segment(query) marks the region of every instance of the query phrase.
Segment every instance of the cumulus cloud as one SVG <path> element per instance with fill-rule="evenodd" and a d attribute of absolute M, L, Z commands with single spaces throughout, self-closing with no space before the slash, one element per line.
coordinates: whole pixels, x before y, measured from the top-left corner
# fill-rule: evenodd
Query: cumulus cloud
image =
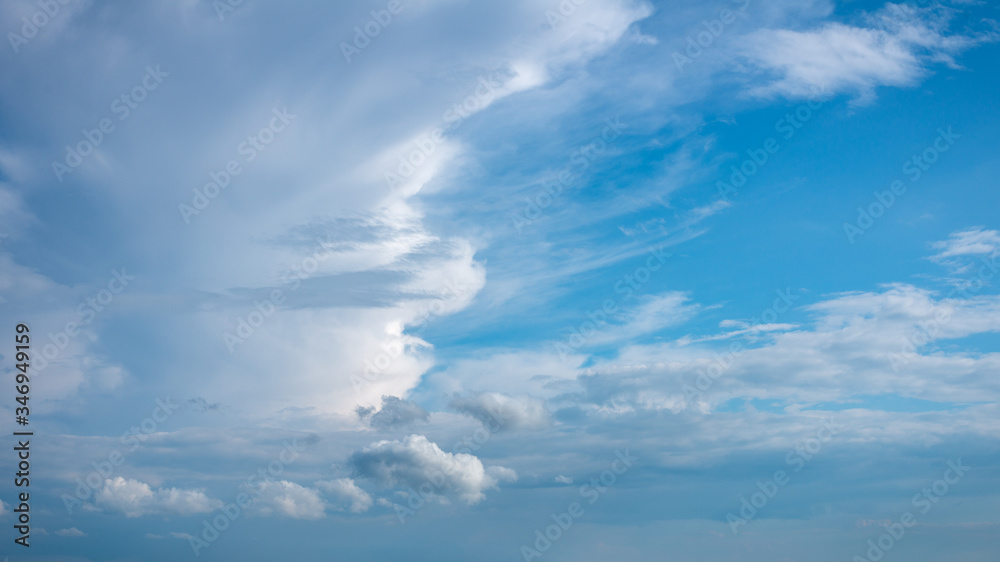
<path fill-rule="evenodd" d="M 350 511 L 354 513 L 361 513 L 366 511 L 372 507 L 373 503 L 372 497 L 366 492 L 357 486 L 354 481 L 348 478 L 342 478 L 334 481 L 321 481 L 316 483 L 317 487 L 329 495 L 333 496 L 339 500 L 350 503 Z"/>
<path fill-rule="evenodd" d="M 356 411 L 360 418 L 368 423 L 375 429 L 386 430 L 411 424 L 418 421 L 426 422 L 429 418 L 429 413 L 416 403 L 393 396 L 382 396 L 382 406 L 376 413 L 374 407 L 359 407 Z"/>
<path fill-rule="evenodd" d="M 263 481 L 255 485 L 243 485 L 243 491 L 252 495 L 255 499 L 252 509 L 255 515 L 264 516 L 280 516 L 298 519 L 315 520 L 325 516 L 326 504 L 320 496 L 318 490 L 307 488 L 295 483 L 283 480 L 281 481 Z"/>
<path fill-rule="evenodd" d="M 454 454 L 445 452 L 423 435 L 411 435 L 401 440 L 376 442 L 353 454 L 349 463 L 359 476 L 371 479 L 384 488 L 430 489 L 433 495 L 442 497 L 453 496 L 469 505 L 473 505 L 485 499 L 485 490 L 498 488 L 500 482 L 516 481 L 516 472 L 506 467 L 487 467 L 474 455 L 460 453 Z"/>
<path fill-rule="evenodd" d="M 118 477 L 105 480 L 104 486 L 95 494 L 95 504 L 106 511 L 123 514 L 127 517 L 138 517 L 146 515 L 179 515 L 183 516 L 209 512 L 222 506 L 221 501 L 207 497 L 203 491 L 174 488 L 153 489 L 147 484 L 136 480 Z"/>
<path fill-rule="evenodd" d="M 803 31 L 784 29 L 760 30 L 748 35 L 745 54 L 754 66 L 777 76 L 776 80 L 753 91 L 760 95 L 780 94 L 792 97 L 812 96 L 818 90 L 826 93 L 847 92 L 859 95 L 859 100 L 868 101 L 874 97 L 874 90 L 880 86 L 912 86 L 929 72 L 928 67 L 935 62 L 956 66 L 954 56 L 980 43 L 997 40 L 998 34 L 994 31 L 972 34 L 948 34 L 952 12 L 943 8 L 918 9 L 890 4 L 885 8 L 868 16 L 863 27 L 830 22 L 817 29 Z"/>
<path fill-rule="evenodd" d="M 528 396 L 511 396 L 504 394 L 492 392 L 484 392 L 468 397 L 456 397 L 450 403 L 451 407 L 478 420 L 493 431 L 510 431 L 526 429 L 541 429 L 549 426 L 551 422 L 548 410 L 542 400 Z"/>
<path fill-rule="evenodd" d="M 66 537 L 84 537 L 88 535 L 75 527 L 70 528 L 57 530 L 55 533 L 57 536 Z"/>

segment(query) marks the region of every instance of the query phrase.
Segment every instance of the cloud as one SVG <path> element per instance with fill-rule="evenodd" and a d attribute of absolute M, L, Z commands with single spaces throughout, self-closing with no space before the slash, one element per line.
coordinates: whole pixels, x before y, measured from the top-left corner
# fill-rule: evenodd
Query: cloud
<path fill-rule="evenodd" d="M 206 412 L 211 411 L 218 412 L 221 406 L 220 402 L 209 403 L 204 397 L 197 397 L 188 399 L 184 404 L 186 407 L 199 412 Z"/>
<path fill-rule="evenodd" d="M 812 323 L 789 330 L 748 335 L 748 339 L 731 341 L 725 348 L 675 343 L 627 346 L 614 359 L 601 359 L 578 378 L 584 390 L 573 398 L 604 415 L 629 415 L 638 411 L 668 409 L 676 413 L 689 408 L 708 413 L 718 410 L 733 400 L 776 401 L 788 409 L 816 403 L 849 402 L 872 396 L 889 396 L 937 402 L 980 402 L 1000 399 L 1000 388 L 991 374 L 1000 364 L 1000 353 L 970 353 L 946 344 L 974 334 L 1000 332 L 1000 295 L 984 295 L 941 299 L 932 291 L 898 283 L 878 291 L 841 294 L 802 308 L 814 316 Z"/>
<path fill-rule="evenodd" d="M 493 431 L 513 431 L 525 429 L 541 429 L 547 427 L 551 424 L 549 413 L 543 400 L 526 396 L 511 396 L 504 394 L 492 392 L 484 392 L 470 397 L 456 397 L 450 402 L 450 406 L 457 411 L 467 414 L 478 420 Z"/>
<path fill-rule="evenodd" d="M 573 4 L 573 13 L 558 20 L 550 20 L 551 28 L 545 33 L 539 34 L 524 42 L 524 46 L 511 64 L 517 76 L 509 87 L 513 91 L 524 90 L 542 85 L 556 72 L 566 67 L 587 61 L 619 41 L 634 23 L 650 16 L 653 12 L 653 6 L 646 1 L 623 0 L 604 0 Z M 526 3 L 528 9 L 541 11 L 537 3 Z M 649 40 L 638 36 L 634 38 L 643 41 Z"/>
<path fill-rule="evenodd" d="M 573 483 L 573 479 L 571 477 L 563 475 L 557 475 L 555 478 L 555 482 L 563 484 L 570 485 Z"/>
<path fill-rule="evenodd" d="M 583 336 L 584 345 L 595 345 L 630 340 L 645 335 L 655 333 L 665 328 L 679 324 L 689 319 L 698 311 L 700 307 L 690 303 L 687 294 L 679 292 L 669 292 L 664 294 L 643 298 L 638 305 L 623 313 L 621 323 L 610 323 L 603 328 L 599 327 L 596 333 Z M 577 331 L 582 334 L 584 330 L 582 328 Z"/>
<path fill-rule="evenodd" d="M 88 535 L 75 527 L 70 528 L 57 530 L 55 533 L 57 536 L 68 537 L 84 537 Z"/>
<path fill-rule="evenodd" d="M 400 441 L 378 441 L 353 454 L 348 462 L 359 476 L 371 479 L 384 488 L 431 489 L 434 496 L 454 496 L 470 505 L 481 502 L 486 497 L 483 491 L 497 488 L 500 482 L 517 480 L 516 471 L 502 467 L 485 467 L 479 459 L 472 455 L 446 453 L 423 435 L 411 435 Z"/>
<path fill-rule="evenodd" d="M 769 84 L 753 89 L 753 93 L 766 96 L 777 94 L 793 97 L 809 97 L 820 91 L 826 93 L 848 92 L 857 95 L 859 102 L 871 101 L 878 86 L 912 86 L 927 74 L 932 63 L 944 63 L 955 67 L 954 55 L 979 44 L 998 39 L 996 31 L 964 35 L 947 33 L 953 11 L 943 8 L 918 9 L 890 4 L 885 8 L 868 16 L 863 27 L 834 23 L 828 23 L 815 30 L 763 29 L 747 35 L 744 54 L 752 65 L 778 77 Z"/>
<path fill-rule="evenodd" d="M 429 418 L 429 413 L 416 403 L 393 396 L 383 396 L 381 409 L 373 414 L 374 407 L 359 407 L 356 411 L 361 419 L 368 422 L 374 429 L 387 430 L 411 424 L 418 421 L 426 422 Z"/>
<path fill-rule="evenodd" d="M 185 540 L 194 539 L 194 537 L 188 533 L 180 532 L 170 532 L 169 535 L 174 538 Z M 146 533 L 145 538 L 156 540 L 161 540 L 167 538 L 167 536 L 158 534 L 151 533 Z"/>
<path fill-rule="evenodd" d="M 95 504 L 106 511 L 123 514 L 127 517 L 138 517 L 146 515 L 179 515 L 183 516 L 209 512 L 222 506 L 222 502 L 208 497 L 201 490 L 188 490 L 176 488 L 163 488 L 152 490 L 149 485 L 136 480 L 118 477 L 105 480 L 104 486 L 95 495 Z"/>
<path fill-rule="evenodd" d="M 361 513 L 370 509 L 373 504 L 373 499 L 369 494 L 357 486 L 354 481 L 348 478 L 343 478 L 333 481 L 321 481 L 316 483 L 317 487 L 340 500 L 350 502 L 350 511 L 353 513 Z"/>
<path fill-rule="evenodd" d="M 946 265 L 959 273 L 967 271 L 970 267 L 960 259 L 956 259 L 970 256 L 989 257 L 996 257 L 1000 252 L 1000 233 L 996 230 L 988 230 L 980 226 L 951 233 L 947 240 L 932 243 L 931 247 L 939 252 L 928 259 L 940 264 Z"/>
<path fill-rule="evenodd" d="M 256 499 L 251 510 L 256 516 L 280 516 L 298 519 L 313 520 L 323 518 L 325 514 L 326 504 L 315 489 L 307 488 L 292 482 L 283 481 L 263 481 L 255 485 L 243 485 L 244 491 Z"/>
<path fill-rule="evenodd" d="M 485 270 L 465 232 L 446 237 L 414 195 L 446 186 L 445 177 L 466 167 L 456 161 L 471 125 L 450 129 L 412 178 L 414 185 L 396 189 L 386 185 L 385 174 L 416 149 L 412 143 L 437 127 L 449 127 L 443 112 L 481 89 L 480 76 L 502 75 L 497 91 L 470 112 L 479 115 L 514 96 L 573 72 L 627 38 L 634 23 L 652 13 L 651 4 L 637 0 L 589 0 L 557 27 L 546 26 L 545 9 L 528 0 L 493 6 L 466 2 L 459 8 L 435 3 L 405 12 L 412 24 L 396 24 L 378 39 L 389 56 L 366 50 L 364 64 L 345 65 L 346 74 L 320 75 L 300 67 L 278 82 L 265 78 L 291 70 L 282 62 L 327 41 L 351 40 L 355 10 L 344 4 L 240 12 L 248 35 L 234 39 L 237 48 L 255 45 L 254 35 L 290 32 L 271 28 L 274 20 L 295 15 L 346 24 L 321 34 L 291 32 L 280 49 L 259 60 L 251 81 L 225 57 L 209 57 L 205 76 L 235 90 L 225 105 L 208 109 L 182 87 L 189 78 L 177 73 L 191 54 L 177 48 L 156 61 L 169 74 L 164 87 L 178 87 L 172 96 L 159 89 L 142 106 L 151 110 L 146 121 L 132 120 L 66 178 L 66 183 L 96 188 L 105 202 L 83 236 L 101 239 L 136 222 L 134 213 L 119 211 L 126 200 L 158 217 L 135 231 L 151 251 L 139 257 L 109 249 L 146 278 L 159 280 L 133 296 L 149 305 L 147 316 L 165 335 L 144 350 L 178 375 L 169 381 L 178 388 L 190 388 L 196 377 L 205 398 L 239 404 L 252 417 L 266 417 L 288 406 L 312 407 L 320 414 L 350 414 L 357 405 L 378 406 L 383 395 L 408 396 L 433 364 L 429 344 L 406 333 L 433 316 L 451 314 L 465 308 L 485 283 Z M 79 128 L 65 125 L 93 118 L 92 107 L 59 104 L 27 88 L 3 86 L 17 115 L 58 106 L 39 127 L 52 144 L 30 149 L 1 147 L 0 217 L 25 222 L 36 209 L 18 193 L 35 184 L 34 169 L 49 174 L 51 160 L 79 135 Z M 46 392 L 65 400 L 94 381 L 113 387 L 128 372 L 76 366 L 100 347 L 87 344 L 120 329 L 120 324 L 102 322 L 62 352 Z M 207 182 L 207 173 L 235 158 L 247 167 L 231 185 L 242 184 L 243 204 L 222 194 L 187 224 L 175 211 Z M 40 49 L 35 60 L 15 56 L 17 85 L 32 76 L 37 64 L 73 78 L 69 87 L 83 99 L 112 101 L 112 91 L 77 77 L 78 66 L 54 49 Z M 134 41 L 125 35 L 111 39 L 87 17 L 76 22 L 64 48 L 99 61 Z M 276 99 L 298 117 L 251 163 L 236 151 L 248 132 L 259 131 L 268 121 Z M 233 353 L 216 342 L 239 326 L 273 290 L 281 290 L 283 303 Z M 5 288 L 11 265 L 47 273 L 46 261 L 9 262 L 0 268 L 0 298 L 23 303 L 52 302 L 59 285 L 31 295 L 18 294 L 25 277 Z M 148 5 L 114 7 L 114 16 L 154 34 L 171 28 L 174 21 Z M 200 38 L 220 33 L 216 14 L 190 1 L 169 8 Z M 71 298 L 46 323 L 35 305 L 30 311 L 42 331 L 57 333 L 79 301 Z M 133 70 L 150 63 L 129 56 L 110 67 L 90 70 L 113 73 L 115 83 L 134 84 Z M 299 281 L 315 238 L 333 239 L 331 256 Z M 447 80 L 414 75 L 405 89 L 397 80 L 415 64 L 445 69 Z M 135 194 L 133 175 L 152 175 L 176 189 Z M 340 116 L 322 98 L 353 99 L 351 115 Z M 82 290 L 101 281 L 79 274 L 65 283 Z M 78 213 L 72 204 L 43 208 L 47 217 Z M 437 31 L 429 42 L 423 34 L 439 28 L 444 31 L 462 26 L 475 31 L 459 36 Z M 333 154 L 321 147 L 348 136 L 354 140 Z M 273 178 L 280 176 L 290 191 L 275 200 Z M 164 146 L 143 145 L 135 141 L 154 131 Z M 197 399 L 188 406 L 218 412 L 211 401 Z M 445 282 L 464 287 L 458 294 L 443 296 Z M 399 117 L 388 117 L 384 108 L 407 106 Z M 382 366 L 385 348 L 403 349 Z M 165 142 L 173 136 L 200 139 L 195 143 Z M 271 374 L 280 369 L 291 377 L 279 382 Z M 369 372 L 373 378 L 358 386 L 353 380 Z M 24 13 L 12 9 L 10 22 L 19 22 Z M 191 116 L 191 123 L 178 124 L 179 114 Z M 198 349 L 197 353 L 179 354 L 176 349 Z M 51 24 L 44 36 L 56 40 Z M 191 164 L 168 167 L 167 161 Z"/>

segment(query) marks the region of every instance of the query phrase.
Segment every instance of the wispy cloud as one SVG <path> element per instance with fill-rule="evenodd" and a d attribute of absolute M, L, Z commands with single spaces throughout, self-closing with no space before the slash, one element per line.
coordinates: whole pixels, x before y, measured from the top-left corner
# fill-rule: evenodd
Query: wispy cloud
<path fill-rule="evenodd" d="M 839 23 L 827 23 L 809 30 L 774 29 L 756 31 L 748 36 L 745 55 L 752 66 L 776 78 L 765 85 L 754 87 L 751 92 L 760 96 L 781 95 L 792 97 L 808 97 L 815 91 L 853 94 L 859 104 L 873 102 L 878 87 L 887 86 L 902 87 L 913 86 L 928 74 L 934 62 L 957 66 L 954 56 L 980 43 L 996 41 L 1000 36 L 995 29 L 979 32 L 950 32 L 948 28 L 953 15 L 952 10 L 945 8 L 916 8 L 911 5 L 890 5 L 870 15 L 858 26 Z"/>

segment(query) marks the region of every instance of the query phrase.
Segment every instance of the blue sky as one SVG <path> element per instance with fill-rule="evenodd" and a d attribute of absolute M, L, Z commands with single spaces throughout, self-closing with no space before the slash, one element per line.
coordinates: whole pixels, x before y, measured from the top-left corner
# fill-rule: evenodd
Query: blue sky
<path fill-rule="evenodd" d="M 991 2 L 669 1 L 648 0 L 307 2 L 159 0 L 135 6 L 84 0 L 50 3 L 15 0 L 0 7 L 7 44 L 0 55 L 0 319 L 10 332 L 22 321 L 33 333 L 31 548 L 13 544 L 17 487 L 5 476 L 0 511 L 9 560 L 663 560 L 996 560 L 1000 299 L 997 288 L 1000 14 Z M 14 393 L 5 391 L 0 426 L 16 432 Z M 10 389 L 15 371 L 14 342 L 0 350 Z"/>

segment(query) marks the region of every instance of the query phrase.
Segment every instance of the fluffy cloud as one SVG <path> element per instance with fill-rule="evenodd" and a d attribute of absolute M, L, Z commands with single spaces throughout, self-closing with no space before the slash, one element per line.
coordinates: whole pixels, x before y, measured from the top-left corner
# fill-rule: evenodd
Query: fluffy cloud
<path fill-rule="evenodd" d="M 485 499 L 484 490 L 497 488 L 501 481 L 513 481 L 517 478 L 516 471 L 502 467 L 485 467 L 477 457 L 469 454 L 454 454 L 445 452 L 423 435 L 411 435 L 400 441 L 378 441 L 353 454 L 349 463 L 359 476 L 371 479 L 384 488 L 407 488 L 413 490 L 430 488 L 435 496 L 454 496 L 471 506 Z"/>
<path fill-rule="evenodd" d="M 255 485 L 244 485 L 244 491 L 252 495 L 255 499 L 252 509 L 254 514 L 261 516 L 280 516 L 298 519 L 315 520 L 325 516 L 326 504 L 315 489 L 307 488 L 292 482 L 283 481 L 263 481 Z"/>
<path fill-rule="evenodd" d="M 968 35 L 948 34 L 948 28 L 952 13 L 944 9 L 920 9 L 890 4 L 885 8 L 869 16 L 864 28 L 838 23 L 828 23 L 817 29 L 806 31 L 782 29 L 759 30 L 748 36 L 745 54 L 755 66 L 778 76 L 776 81 L 754 91 L 761 95 L 779 94 L 794 97 L 811 96 L 816 89 L 829 93 L 848 92 L 858 95 L 861 100 L 870 100 L 878 86 L 912 86 L 926 74 L 931 63 L 940 62 L 955 66 L 953 56 L 977 44 L 998 39 L 997 33 L 990 32 Z"/>
<path fill-rule="evenodd" d="M 381 409 L 374 413 L 374 407 L 359 407 L 356 411 L 361 419 L 367 421 L 374 429 L 386 430 L 407 425 L 419 421 L 428 421 L 429 413 L 416 403 L 393 396 L 383 396 Z"/>
<path fill-rule="evenodd" d="M 373 504 L 373 499 L 369 494 L 357 486 L 354 481 L 348 478 L 343 478 L 333 481 L 321 481 L 316 484 L 321 490 L 328 494 L 333 496 L 339 500 L 350 503 L 350 511 L 354 513 L 361 513 L 370 509 Z"/>
<path fill-rule="evenodd" d="M 130 289 L 129 297 L 151 304 L 143 318 L 151 318 L 163 335 L 145 350 L 173 373 L 210 372 L 199 380 L 206 397 L 223 396 L 262 418 L 290 405 L 326 414 L 349 414 L 358 404 L 377 407 L 383 395 L 406 396 L 433 364 L 428 344 L 405 333 L 436 315 L 451 314 L 466 307 L 485 282 L 485 270 L 475 256 L 478 248 L 460 235 L 445 236 L 413 197 L 443 184 L 443 176 L 454 172 L 463 145 L 456 130 L 447 131 L 430 156 L 401 187 L 387 186 L 385 178 L 430 130 L 445 126 L 442 108 L 464 101 L 481 87 L 479 76 L 498 76 L 498 85 L 488 99 L 477 99 L 471 113 L 480 113 L 496 101 L 536 87 L 596 57 L 626 37 L 631 25 L 653 12 L 648 2 L 633 0 L 589 0 L 557 27 L 545 26 L 544 9 L 528 0 L 493 6 L 471 3 L 459 10 L 436 3 L 406 13 L 411 22 L 379 36 L 388 58 L 367 50 L 365 64 L 346 65 L 347 74 L 325 76 L 302 70 L 277 82 L 263 78 L 288 71 L 282 60 L 352 36 L 354 10 L 339 3 L 301 9 L 315 21 L 336 22 L 319 34 L 291 31 L 281 50 L 257 60 L 252 82 L 224 56 L 206 60 L 207 74 L 226 86 L 240 83 L 224 106 L 208 108 L 178 87 L 173 96 L 150 96 L 148 121 L 117 131 L 116 139 L 64 179 L 68 183 L 96 188 L 102 203 L 86 236 L 105 237 L 96 230 L 124 228 L 151 250 L 142 256 L 107 253 L 108 261 L 127 265 L 143 279 L 157 279 L 156 287 Z M 5 182 L 0 187 L 0 218 L 19 217 L 7 226 L 21 225 L 35 210 L 21 200 L 37 169 L 48 179 L 51 160 L 80 130 L 65 124 L 92 118 L 92 106 L 75 107 L 4 85 L 0 88 L 20 115 L 59 106 L 42 128 L 54 144 L 29 151 L 3 147 L 0 157 Z M 85 388 L 112 389 L 129 371 L 99 364 L 90 343 L 121 326 L 104 322 L 63 350 L 45 391 L 62 400 Z M 28 303 L 40 331 L 56 333 L 74 314 L 77 298 L 65 299 L 44 319 L 36 304 L 54 301 L 50 265 L 44 261 L 17 263 L 2 256 L 4 274 L 19 266 L 19 280 L 0 273 L 0 299 Z M 189 2 L 169 5 L 167 20 L 157 7 L 134 5 L 113 7 L 114 16 L 154 34 L 182 20 L 202 40 L 221 32 L 215 12 Z M 220 196 L 187 223 L 176 212 L 207 180 L 207 173 L 235 157 L 254 171 L 239 175 L 244 200 Z M 101 60 L 125 46 L 140 48 L 127 33 L 110 39 L 86 18 L 76 21 L 64 47 L 88 60 Z M 240 141 L 269 121 L 275 99 L 297 116 L 251 164 L 235 153 Z M 11 84 L 27 81 L 39 64 L 72 78 L 81 67 L 55 50 L 35 49 L 35 60 L 15 56 Z M 235 49 L 245 49 L 259 33 L 274 34 L 273 21 L 295 15 L 286 8 L 266 8 L 243 21 L 246 37 L 231 37 Z M 416 64 L 452 68 L 459 51 L 462 79 L 439 80 L 424 76 L 401 88 L 397 80 Z M 255 311 L 257 302 L 272 312 L 247 340 L 228 349 L 223 335 L 235 333 Z M 190 53 L 175 49 L 159 60 L 170 84 L 182 85 L 186 79 L 172 69 L 182 68 Z M 71 87 L 82 99 L 111 101 L 114 96 L 105 86 L 74 78 Z M 128 186 L 146 173 L 173 187 L 138 195 Z M 115 81 L 133 83 L 132 70 L 150 63 L 131 56 L 115 65 Z M 328 259 L 307 270 L 315 239 L 334 240 Z M 485 30 L 459 38 L 440 32 L 432 42 L 422 35 L 437 25 Z M 65 282 L 84 291 L 105 282 L 89 271 Z M 354 109 L 346 119 L 320 98 L 353 98 Z M 21 290 L 33 272 L 49 285 L 27 296 Z M 134 142 L 149 131 L 170 142 L 157 147 Z M 46 218 L 77 211 L 71 204 L 44 208 Z M 31 45 L 59 37 L 52 23 Z M 407 107 L 401 118 L 385 118 L 387 106 Z M 188 388 L 194 381 L 181 374 L 170 379 L 177 387 Z M 133 211 L 158 217 L 138 228 Z M 349 136 L 353 141 L 331 153 L 325 146 Z M 279 200 L 273 197 L 276 176 L 287 186 Z M 21 10 L 4 10 L 12 22 L 21 22 Z M 280 304 L 264 302 L 276 290 L 283 291 Z M 292 378 L 279 381 L 271 375 L 280 369 Z M 385 360 L 385 349 L 401 349 Z"/>
<path fill-rule="evenodd" d="M 138 517 L 146 515 L 179 515 L 183 516 L 209 512 L 222 506 L 222 502 L 208 497 L 201 490 L 189 490 L 174 488 L 161 488 L 155 490 L 145 483 L 135 480 L 116 477 L 117 478 L 105 480 L 104 486 L 95 494 L 95 504 L 106 511 L 124 514 L 127 517 Z"/>
<path fill-rule="evenodd" d="M 57 530 L 55 533 L 57 536 L 68 537 L 84 537 L 88 535 L 75 527 L 70 528 Z"/>
<path fill-rule="evenodd" d="M 474 417 L 493 431 L 502 431 L 528 429 L 541 429 L 549 426 L 551 422 L 548 411 L 543 400 L 526 396 L 509 396 L 504 394 L 492 392 L 484 392 L 470 397 L 455 397 L 449 405 L 456 410 Z"/>

